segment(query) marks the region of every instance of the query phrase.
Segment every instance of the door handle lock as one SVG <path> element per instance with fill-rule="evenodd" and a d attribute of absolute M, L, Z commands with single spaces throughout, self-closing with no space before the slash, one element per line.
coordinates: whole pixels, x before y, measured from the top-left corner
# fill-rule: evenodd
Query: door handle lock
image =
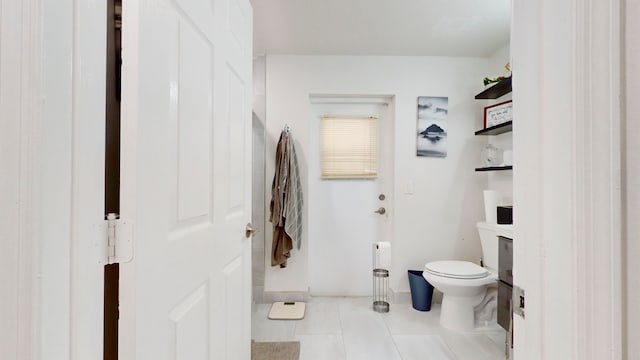
<path fill-rule="evenodd" d="M 383 207 L 381 207 L 375 211 L 374 212 L 374 213 L 378 213 L 378 214 L 382 215 L 386 213 L 386 209 Z"/>
<path fill-rule="evenodd" d="M 245 228 L 245 234 L 246 238 L 250 238 L 251 237 L 256 233 L 257 229 L 253 227 L 251 223 L 247 223 L 246 227 Z"/>

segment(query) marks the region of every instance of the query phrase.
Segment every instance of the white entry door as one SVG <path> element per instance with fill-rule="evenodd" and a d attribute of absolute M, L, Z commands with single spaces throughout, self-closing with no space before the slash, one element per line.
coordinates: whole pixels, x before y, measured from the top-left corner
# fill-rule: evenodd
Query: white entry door
<path fill-rule="evenodd" d="M 248 0 L 148 0 L 123 2 L 123 46 L 121 218 L 134 223 L 133 261 L 121 265 L 119 345 L 120 358 L 144 360 L 177 359 L 250 359 L 251 242 L 244 234 L 251 215 L 251 136 L 252 10 Z"/>
<path fill-rule="evenodd" d="M 318 95 L 311 98 L 313 123 L 309 155 L 309 203 L 315 204 L 309 208 L 309 269 L 310 293 L 315 296 L 368 296 L 372 294 L 373 245 L 379 241 L 389 241 L 393 214 L 392 197 L 393 181 L 392 177 L 393 151 L 393 117 L 389 104 L 392 100 L 387 97 L 339 97 Z M 325 115 L 338 116 L 376 116 L 378 125 L 378 176 L 374 179 L 346 179 L 325 180 L 321 179 L 320 161 L 320 118 Z"/>

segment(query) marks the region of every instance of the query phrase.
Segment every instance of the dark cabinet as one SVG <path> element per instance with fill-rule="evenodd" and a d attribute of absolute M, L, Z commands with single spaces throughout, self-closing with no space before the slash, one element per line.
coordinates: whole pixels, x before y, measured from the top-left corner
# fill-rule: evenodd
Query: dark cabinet
<path fill-rule="evenodd" d="M 504 282 L 510 285 L 513 285 L 513 243 L 512 239 L 501 236 L 499 236 L 499 279 Z"/>
<path fill-rule="evenodd" d="M 513 284 L 513 240 L 502 236 L 499 236 L 499 270 L 498 294 L 497 315 L 498 324 L 508 332 L 512 318 L 511 313 L 511 307 Z"/>
<path fill-rule="evenodd" d="M 511 306 L 512 286 L 509 285 L 499 280 L 498 285 L 497 322 L 501 327 L 507 331 L 509 331 L 509 329 L 511 318 Z"/>

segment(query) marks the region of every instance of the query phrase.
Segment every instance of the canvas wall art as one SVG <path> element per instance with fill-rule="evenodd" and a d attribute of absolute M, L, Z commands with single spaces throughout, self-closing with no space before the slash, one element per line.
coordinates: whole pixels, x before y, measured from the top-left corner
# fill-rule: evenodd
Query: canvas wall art
<path fill-rule="evenodd" d="M 423 96 L 417 98 L 417 156 L 428 157 L 446 157 L 447 153 L 447 132 L 448 102 L 448 97 L 435 97 Z"/>

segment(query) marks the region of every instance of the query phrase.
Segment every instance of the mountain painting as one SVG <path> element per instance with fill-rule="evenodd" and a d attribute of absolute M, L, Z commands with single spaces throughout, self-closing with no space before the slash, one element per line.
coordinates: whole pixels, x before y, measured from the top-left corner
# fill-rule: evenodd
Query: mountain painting
<path fill-rule="evenodd" d="M 428 157 L 446 157 L 447 153 L 447 127 L 448 105 L 448 97 L 432 97 L 424 96 L 417 99 L 417 156 Z"/>

